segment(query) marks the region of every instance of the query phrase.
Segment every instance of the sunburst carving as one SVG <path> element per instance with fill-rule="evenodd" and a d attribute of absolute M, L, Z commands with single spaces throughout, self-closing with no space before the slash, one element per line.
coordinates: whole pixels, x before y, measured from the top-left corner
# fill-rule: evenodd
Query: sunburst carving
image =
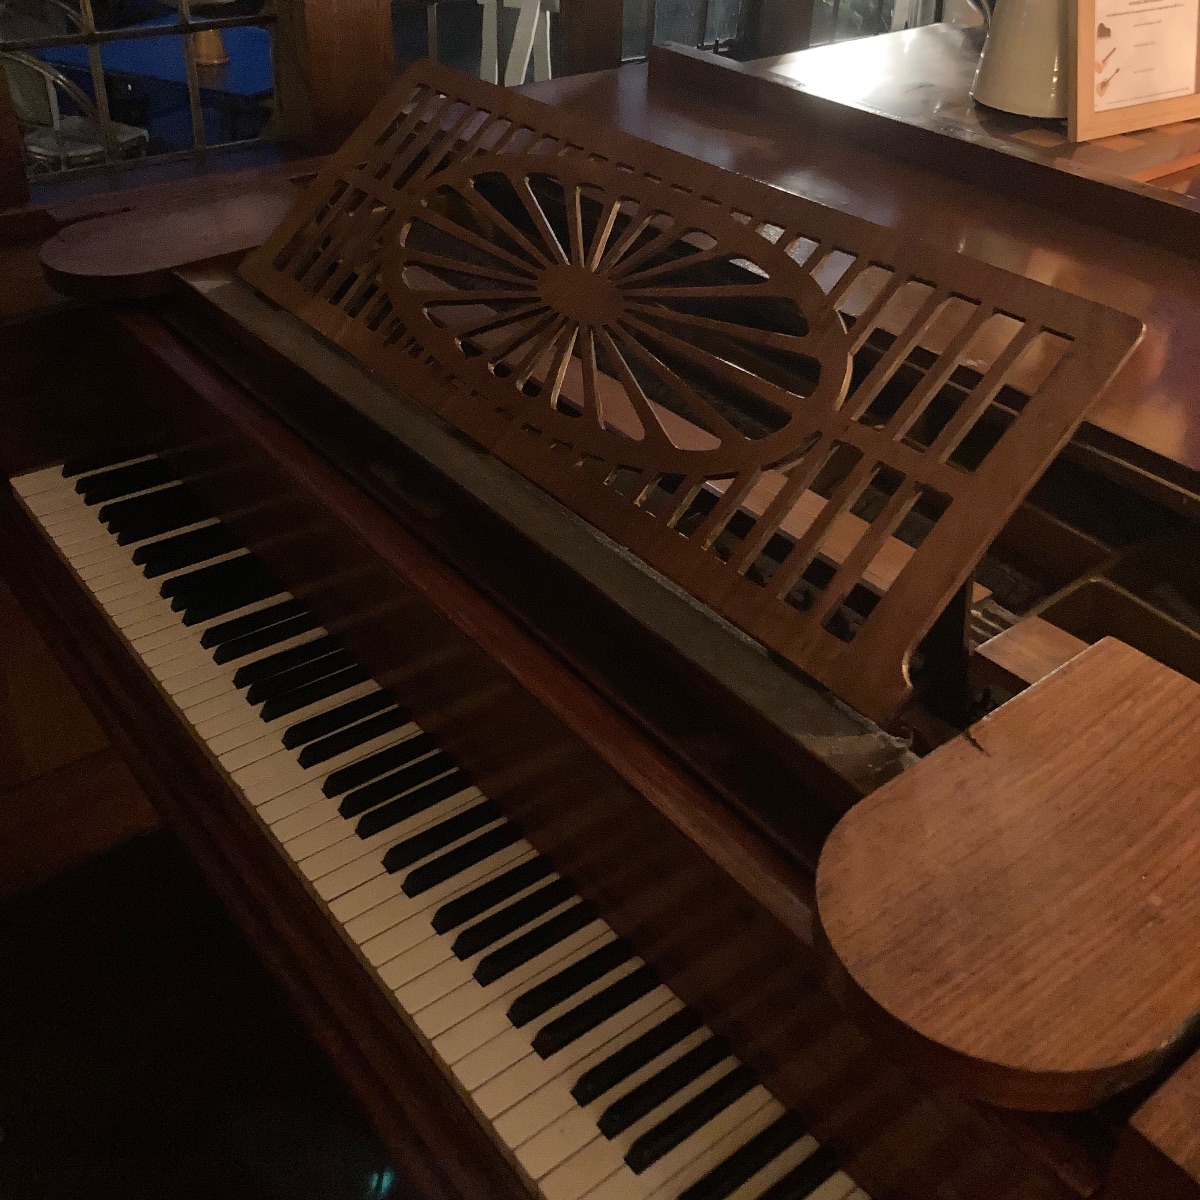
<path fill-rule="evenodd" d="M 384 255 L 383 285 L 409 333 L 443 364 L 517 420 L 607 461 L 648 469 L 717 472 L 780 462 L 801 447 L 844 396 L 851 361 L 845 326 L 812 278 L 786 254 L 712 205 L 691 202 L 646 178 L 631 178 L 603 163 L 487 156 L 466 160 L 407 197 L 398 214 L 399 234 Z"/>

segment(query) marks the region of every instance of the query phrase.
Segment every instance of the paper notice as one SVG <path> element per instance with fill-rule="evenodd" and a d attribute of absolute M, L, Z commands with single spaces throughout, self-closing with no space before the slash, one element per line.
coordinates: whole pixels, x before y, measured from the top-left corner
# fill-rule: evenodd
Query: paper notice
<path fill-rule="evenodd" d="M 1200 0 L 1097 0 L 1094 75 L 1094 111 L 1100 112 L 1197 93 L 1197 47 Z"/>

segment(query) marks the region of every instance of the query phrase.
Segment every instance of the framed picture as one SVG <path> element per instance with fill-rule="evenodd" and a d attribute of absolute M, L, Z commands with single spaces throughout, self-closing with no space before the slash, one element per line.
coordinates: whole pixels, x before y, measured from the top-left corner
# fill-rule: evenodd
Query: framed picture
<path fill-rule="evenodd" d="M 1071 141 L 1084 141 L 1200 117 L 1200 0 L 1071 0 L 1071 57 L 1075 65 L 1075 82 L 1069 93 L 1068 130 Z"/>

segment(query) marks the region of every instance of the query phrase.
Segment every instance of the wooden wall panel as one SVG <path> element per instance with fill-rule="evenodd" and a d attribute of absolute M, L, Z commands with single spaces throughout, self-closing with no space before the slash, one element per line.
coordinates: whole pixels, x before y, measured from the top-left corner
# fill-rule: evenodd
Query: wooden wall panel
<path fill-rule="evenodd" d="M 291 148 L 318 151 L 332 149 L 348 136 L 390 87 L 395 73 L 390 0 L 281 0 L 278 9 L 275 48 L 276 88 L 280 137 Z"/>

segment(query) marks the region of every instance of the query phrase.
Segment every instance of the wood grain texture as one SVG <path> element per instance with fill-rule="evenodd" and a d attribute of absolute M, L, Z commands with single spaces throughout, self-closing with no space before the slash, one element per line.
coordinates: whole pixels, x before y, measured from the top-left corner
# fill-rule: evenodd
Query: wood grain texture
<path fill-rule="evenodd" d="M 1013 692 L 1020 691 L 1057 669 L 1085 649 L 1088 643 L 1039 617 L 1029 616 L 980 645 L 973 656 L 971 664 L 972 677 L 979 686 L 999 686 Z"/>
<path fill-rule="evenodd" d="M 482 445 L 680 586 L 876 721 L 892 717 L 911 692 L 907 663 L 921 639 L 1142 334 L 1139 322 L 859 220 L 612 132 L 432 63 L 412 67 L 324 170 L 277 231 L 240 269 L 247 282 Z M 862 581 L 901 522 L 921 505 L 935 513 L 932 529 L 884 594 L 869 603 Z M 840 517 L 854 509 L 870 488 L 883 502 L 830 577 L 818 560 Z M 708 433 L 705 447 L 680 447 L 651 405 L 652 398 Z M 823 505 L 794 541 L 779 535 L 782 524 L 824 478 Z M 777 471 L 773 498 L 745 530 L 740 504 L 769 470 Z M 945 387 L 970 350 L 973 379 L 949 411 L 938 411 Z M 632 414 L 640 438 L 624 437 L 608 414 L 621 407 Z M 698 504 L 698 493 L 717 479 L 727 484 L 716 504 Z M 993 403 L 1005 388 L 1023 388 L 1022 399 L 1002 412 Z M 897 373 L 926 352 L 933 358 L 906 383 Z M 862 354 L 877 333 L 878 354 Z"/>
<path fill-rule="evenodd" d="M 297 0 L 280 6 L 275 27 L 274 58 L 280 136 L 285 144 L 311 153 L 332 148 L 348 135 L 387 90 L 395 74 L 391 10 L 389 0 Z"/>
<path fill-rule="evenodd" d="M 260 189 L 228 193 L 161 208 L 136 208 L 70 224 L 41 246 L 41 263 L 53 286 L 64 294 L 90 300 L 143 299 L 167 291 L 173 269 L 193 262 L 242 253 L 259 245 L 281 221 L 296 197 L 294 187 L 285 179 Z"/>
<path fill-rule="evenodd" d="M 614 69 L 621 65 L 624 5 L 621 0 L 561 0 L 559 22 L 561 73 L 568 75 Z"/>
<path fill-rule="evenodd" d="M 1112 1165 L 1104 1200 L 1138 1200 L 1151 1195 L 1157 1200 L 1196 1200 L 1200 1195 L 1200 1054 L 1195 1054 L 1179 1067 L 1135 1112 L 1122 1133 Z"/>
<path fill-rule="evenodd" d="M 1152 1074 L 1194 1030 L 1200 1009 L 1200 961 L 1194 951 L 1200 911 L 1197 831 L 1200 814 L 1200 686 L 1113 639 L 1104 639 L 856 806 L 827 840 L 817 874 L 818 907 L 834 984 L 856 1009 L 871 1016 L 924 1068 L 993 1103 L 1032 1110 L 1081 1110 Z"/>

